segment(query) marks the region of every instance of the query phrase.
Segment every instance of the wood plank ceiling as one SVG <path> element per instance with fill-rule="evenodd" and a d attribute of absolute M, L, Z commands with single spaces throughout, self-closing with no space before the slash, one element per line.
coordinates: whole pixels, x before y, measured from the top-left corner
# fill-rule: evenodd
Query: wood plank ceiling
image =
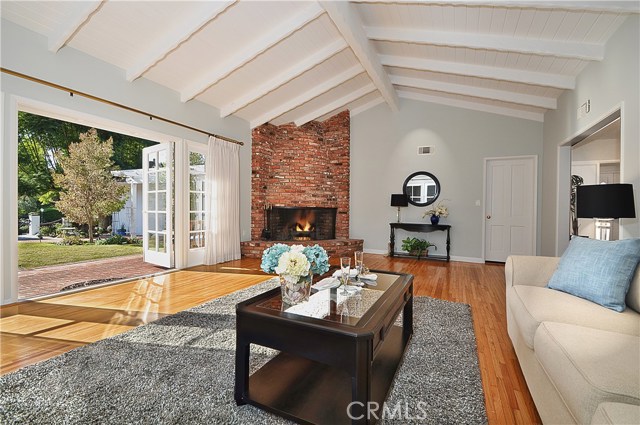
<path fill-rule="evenodd" d="M 46 36 L 52 53 L 70 47 L 123 69 L 123 78 L 132 83 L 142 77 L 178 92 L 181 102 L 200 101 L 218 108 L 222 117 L 232 115 L 247 120 L 252 128 L 267 122 L 278 124 L 293 122 L 299 126 L 312 120 L 323 120 L 347 108 L 353 115 L 384 102 L 393 110 L 399 110 L 399 97 L 542 121 L 546 110 L 555 109 L 557 100 L 564 90 L 575 88 L 575 78 L 590 62 L 603 60 L 607 41 L 630 13 L 639 13 L 639 2 L 495 1 L 332 1 L 214 1 L 204 2 L 175 1 L 1 1 L 2 19 L 6 19 Z"/>

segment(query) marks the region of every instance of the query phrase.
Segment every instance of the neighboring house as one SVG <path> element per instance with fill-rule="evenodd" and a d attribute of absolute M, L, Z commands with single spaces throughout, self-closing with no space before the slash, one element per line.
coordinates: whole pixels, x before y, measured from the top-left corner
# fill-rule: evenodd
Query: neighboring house
<path fill-rule="evenodd" d="M 112 171 L 112 173 L 122 184 L 126 184 L 130 186 L 130 192 L 126 203 L 121 210 L 112 214 L 112 229 L 114 233 L 124 225 L 127 233 L 133 236 L 141 236 L 143 231 L 142 212 L 143 203 L 142 194 L 142 186 L 143 180 L 142 173 L 142 169 L 136 169 L 134 170 L 120 170 Z"/>
<path fill-rule="evenodd" d="M 130 192 L 126 203 L 121 210 L 112 214 L 112 228 L 114 233 L 124 225 L 126 233 L 135 236 L 141 236 L 143 233 L 143 169 L 132 169 L 130 170 L 116 170 L 111 172 L 122 184 L 126 184 L 130 186 Z M 192 179 L 198 176 L 204 177 L 205 171 L 204 166 L 200 165 L 190 165 L 190 175 Z M 193 208 L 200 210 L 204 210 L 204 206 L 200 205 L 194 205 Z"/>

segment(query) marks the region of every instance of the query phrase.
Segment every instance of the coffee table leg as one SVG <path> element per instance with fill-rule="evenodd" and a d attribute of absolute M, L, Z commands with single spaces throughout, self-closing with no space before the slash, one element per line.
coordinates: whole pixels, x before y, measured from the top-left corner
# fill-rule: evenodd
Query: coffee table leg
<path fill-rule="evenodd" d="M 371 385 L 372 361 L 368 347 L 369 340 L 364 343 L 358 344 L 356 354 L 357 358 L 356 365 L 355 376 L 352 376 L 352 396 L 353 404 L 351 410 L 352 424 L 365 424 L 369 423 L 368 407 L 368 403 L 371 399 Z"/>
<path fill-rule="evenodd" d="M 403 311 L 403 332 L 406 337 L 412 336 L 413 332 L 413 295 L 410 296 L 405 305 Z"/>
<path fill-rule="evenodd" d="M 235 384 L 234 397 L 237 405 L 242 405 L 246 404 L 246 396 L 248 391 L 249 379 L 249 364 L 250 344 L 237 336 L 236 339 L 236 355 L 235 378 Z"/>

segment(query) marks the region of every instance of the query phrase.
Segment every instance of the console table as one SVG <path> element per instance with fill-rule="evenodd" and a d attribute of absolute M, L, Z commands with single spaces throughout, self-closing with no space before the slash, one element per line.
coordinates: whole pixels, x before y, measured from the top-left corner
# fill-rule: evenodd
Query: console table
<path fill-rule="evenodd" d="M 390 257 L 399 256 L 408 256 L 406 255 L 395 253 L 395 229 L 401 229 L 414 232 L 421 232 L 446 231 L 446 255 L 430 255 L 427 257 L 421 257 L 427 259 L 433 259 L 450 261 L 450 225 L 439 224 L 435 225 L 423 223 L 401 223 L 395 222 L 390 224 L 390 244 L 389 255 Z"/>

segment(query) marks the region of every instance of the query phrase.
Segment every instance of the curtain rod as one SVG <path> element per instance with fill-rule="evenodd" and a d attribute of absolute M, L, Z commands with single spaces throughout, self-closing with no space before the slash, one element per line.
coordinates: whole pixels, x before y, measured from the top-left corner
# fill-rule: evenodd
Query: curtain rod
<path fill-rule="evenodd" d="M 219 135 L 203 130 L 172 120 L 134 108 L 115 102 L 86 93 L 75 90 L 64 86 L 8 69 L 1 67 L 1 72 L 11 75 L 54 88 L 67 92 L 72 96 L 77 95 L 126 110 L 132 112 L 147 116 L 151 119 L 155 119 L 191 130 L 221 139 L 227 142 L 234 143 L 244 147 L 244 142 L 227 137 Z"/>

